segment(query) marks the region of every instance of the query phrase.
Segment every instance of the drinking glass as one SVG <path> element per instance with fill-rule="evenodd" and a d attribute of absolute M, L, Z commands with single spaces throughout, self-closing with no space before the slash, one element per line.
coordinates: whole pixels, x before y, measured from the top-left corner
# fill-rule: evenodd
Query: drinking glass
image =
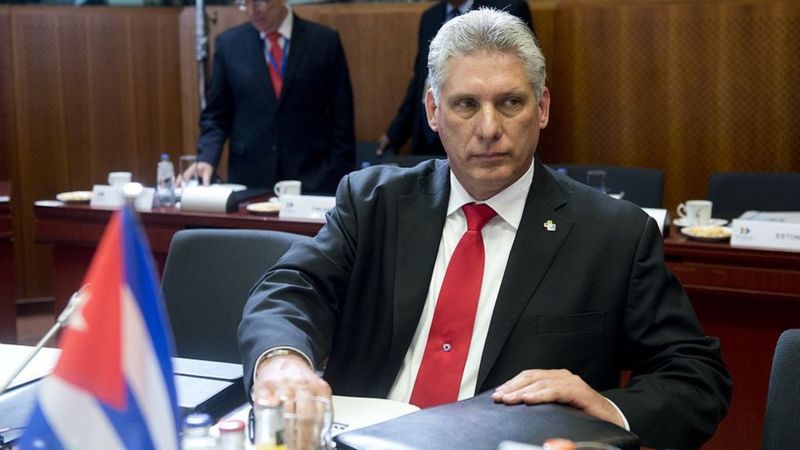
<path fill-rule="evenodd" d="M 327 450 L 332 448 L 331 431 L 333 416 L 331 401 L 326 398 L 318 396 L 305 396 L 283 401 L 284 439 L 287 450 Z"/>
<path fill-rule="evenodd" d="M 588 170 L 587 173 L 586 184 L 591 187 L 603 193 L 606 193 L 606 172 L 603 170 Z"/>

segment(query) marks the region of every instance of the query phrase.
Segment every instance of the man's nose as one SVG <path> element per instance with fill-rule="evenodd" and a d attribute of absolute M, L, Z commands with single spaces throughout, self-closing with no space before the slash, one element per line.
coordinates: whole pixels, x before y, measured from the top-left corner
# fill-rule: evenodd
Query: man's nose
<path fill-rule="evenodd" d="M 481 108 L 479 115 L 477 127 L 477 134 L 480 139 L 485 140 L 495 140 L 499 138 L 501 131 L 501 125 L 498 117 L 499 113 L 492 105 L 487 107 Z"/>

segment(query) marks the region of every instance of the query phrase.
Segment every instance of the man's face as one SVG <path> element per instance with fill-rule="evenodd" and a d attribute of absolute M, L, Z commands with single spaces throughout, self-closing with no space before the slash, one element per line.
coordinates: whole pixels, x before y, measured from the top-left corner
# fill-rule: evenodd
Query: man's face
<path fill-rule="evenodd" d="M 465 189 L 477 200 L 485 200 L 517 181 L 529 168 L 537 145 L 540 131 L 548 124 L 550 95 L 546 88 L 538 104 L 522 62 L 515 54 L 479 52 L 468 56 L 451 58 L 447 64 L 444 83 L 440 93 L 440 104 L 436 105 L 431 90 L 426 95 L 426 107 L 429 124 L 438 132 L 448 156 L 451 169 Z"/>
<path fill-rule="evenodd" d="M 286 0 L 245 0 L 246 13 L 254 27 L 260 31 L 265 33 L 269 33 L 277 30 L 288 13 L 286 6 Z"/>

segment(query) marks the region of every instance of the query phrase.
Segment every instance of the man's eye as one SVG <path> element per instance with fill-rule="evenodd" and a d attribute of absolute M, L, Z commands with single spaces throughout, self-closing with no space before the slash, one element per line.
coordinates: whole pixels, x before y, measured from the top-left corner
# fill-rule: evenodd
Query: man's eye
<path fill-rule="evenodd" d="M 520 98 L 516 97 L 510 97 L 503 100 L 503 106 L 508 107 L 517 107 L 521 105 L 522 105 L 522 101 Z"/>
<path fill-rule="evenodd" d="M 473 100 L 469 99 L 460 99 L 455 102 L 454 106 L 459 109 L 470 109 L 475 107 L 475 103 Z"/>

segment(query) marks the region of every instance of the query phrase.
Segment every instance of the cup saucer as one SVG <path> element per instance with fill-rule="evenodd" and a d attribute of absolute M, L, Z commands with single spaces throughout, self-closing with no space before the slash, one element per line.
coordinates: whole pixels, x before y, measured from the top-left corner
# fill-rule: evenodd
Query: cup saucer
<path fill-rule="evenodd" d="M 681 228 L 691 226 L 695 225 L 685 218 L 677 218 L 672 222 L 677 226 Z M 705 225 L 714 226 L 723 226 L 727 224 L 729 220 L 713 218 Z"/>

